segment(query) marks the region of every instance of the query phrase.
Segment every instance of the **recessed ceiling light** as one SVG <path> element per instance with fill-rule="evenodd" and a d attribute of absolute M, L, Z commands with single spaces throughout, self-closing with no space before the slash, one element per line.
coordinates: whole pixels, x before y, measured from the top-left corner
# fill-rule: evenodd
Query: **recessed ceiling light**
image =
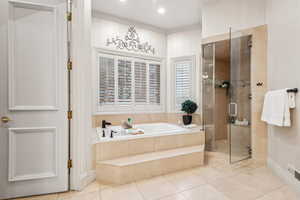
<path fill-rule="evenodd" d="M 128 0 L 120 0 L 120 2 L 124 3 Z"/>
<path fill-rule="evenodd" d="M 163 15 L 163 13 L 164 15 L 166 11 L 165 8 L 161 7 L 160 6 L 157 10 L 158 13 Z"/>

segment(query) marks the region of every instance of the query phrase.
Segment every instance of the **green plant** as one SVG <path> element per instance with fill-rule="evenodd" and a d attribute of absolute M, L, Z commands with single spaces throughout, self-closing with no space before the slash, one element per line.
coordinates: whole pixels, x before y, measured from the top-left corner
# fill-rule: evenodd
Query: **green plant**
<path fill-rule="evenodd" d="M 198 109 L 198 105 L 194 102 L 190 100 L 187 100 L 183 102 L 181 106 L 182 106 L 181 111 L 183 111 L 188 114 L 193 114 Z"/>

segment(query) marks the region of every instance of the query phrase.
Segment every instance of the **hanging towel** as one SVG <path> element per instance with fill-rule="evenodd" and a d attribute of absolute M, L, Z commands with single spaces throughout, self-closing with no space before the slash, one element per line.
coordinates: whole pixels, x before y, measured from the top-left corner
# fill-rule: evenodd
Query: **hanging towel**
<path fill-rule="evenodd" d="M 263 110 L 261 119 L 271 125 L 274 125 L 284 127 L 289 127 L 291 126 L 290 113 L 290 106 L 289 97 L 286 89 L 281 90 L 269 91 L 265 96 Z"/>

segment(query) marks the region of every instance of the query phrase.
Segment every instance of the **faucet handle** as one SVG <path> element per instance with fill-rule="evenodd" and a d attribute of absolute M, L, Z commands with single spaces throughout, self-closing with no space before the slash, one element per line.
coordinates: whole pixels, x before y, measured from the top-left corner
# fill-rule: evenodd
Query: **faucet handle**
<path fill-rule="evenodd" d="M 102 120 L 102 128 L 106 128 L 107 125 L 113 125 L 111 123 L 104 120 Z"/>
<path fill-rule="evenodd" d="M 111 130 L 111 134 L 110 137 L 113 138 L 115 136 L 113 134 L 118 132 Z"/>

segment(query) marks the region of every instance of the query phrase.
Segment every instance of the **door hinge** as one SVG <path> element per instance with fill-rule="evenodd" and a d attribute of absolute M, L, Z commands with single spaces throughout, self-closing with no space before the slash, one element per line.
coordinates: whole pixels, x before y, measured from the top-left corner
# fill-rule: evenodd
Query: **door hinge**
<path fill-rule="evenodd" d="M 72 111 L 68 111 L 68 115 L 67 113 L 68 117 L 68 119 L 71 120 L 73 115 L 72 116 Z"/>
<path fill-rule="evenodd" d="M 68 160 L 68 167 L 69 169 L 72 168 L 73 164 L 72 165 L 72 160 Z"/>
<path fill-rule="evenodd" d="M 68 21 L 72 21 L 72 12 L 68 12 L 67 15 L 67 19 Z"/>
<path fill-rule="evenodd" d="M 73 65 L 71 60 L 68 60 L 67 66 L 68 70 L 72 70 Z"/>

